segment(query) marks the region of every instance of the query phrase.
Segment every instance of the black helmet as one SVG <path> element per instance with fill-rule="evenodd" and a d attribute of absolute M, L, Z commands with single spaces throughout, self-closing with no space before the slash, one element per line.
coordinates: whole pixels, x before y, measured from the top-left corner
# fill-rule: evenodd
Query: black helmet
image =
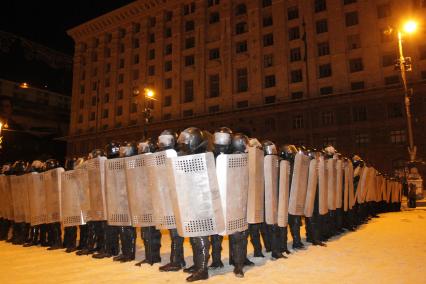
<path fill-rule="evenodd" d="M 118 142 L 110 141 L 105 147 L 105 152 L 107 156 L 108 159 L 118 158 L 119 156 L 119 149 L 120 145 Z"/>
<path fill-rule="evenodd" d="M 177 136 L 177 135 L 174 131 L 170 130 L 166 130 L 162 131 L 158 138 L 157 147 L 162 150 L 170 149 L 174 149 L 176 144 Z"/>
<path fill-rule="evenodd" d="M 27 162 L 26 162 L 22 160 L 19 160 L 15 162 L 12 167 L 13 174 L 17 175 L 21 175 L 25 174 L 27 167 Z"/>
<path fill-rule="evenodd" d="M 77 159 L 77 158 L 73 157 L 75 158 L 69 158 L 65 160 L 65 164 L 64 166 L 66 171 L 73 170 L 74 170 Z"/>
<path fill-rule="evenodd" d="M 279 150 L 280 150 L 280 157 L 283 159 L 290 161 L 294 160 L 294 158 L 297 152 L 297 148 L 293 145 L 289 144 L 285 144 L 281 146 Z"/>
<path fill-rule="evenodd" d="M 214 134 L 214 144 L 217 145 L 230 145 L 232 140 L 232 130 L 227 127 L 220 127 Z"/>
<path fill-rule="evenodd" d="M 248 149 L 249 141 L 248 137 L 245 134 L 241 133 L 237 133 L 233 135 L 232 140 L 232 152 L 235 153 L 246 153 Z"/>
<path fill-rule="evenodd" d="M 266 140 L 262 142 L 263 149 L 264 151 L 264 155 L 277 155 L 277 152 L 276 145 L 272 142 L 268 140 Z"/>
<path fill-rule="evenodd" d="M 105 154 L 104 150 L 100 149 L 95 149 L 89 153 L 88 158 L 88 159 L 92 159 L 105 156 Z"/>
<path fill-rule="evenodd" d="M 189 127 L 181 132 L 179 136 L 177 141 L 178 147 L 180 154 L 182 154 L 186 155 L 200 153 L 204 151 L 206 149 L 208 142 L 204 140 L 203 134 L 201 130 L 195 127 Z"/>
<path fill-rule="evenodd" d="M 60 162 L 55 159 L 48 159 L 45 163 L 45 170 L 47 171 L 53 169 L 61 167 L 60 166 Z"/>
<path fill-rule="evenodd" d="M 125 142 L 121 144 L 119 150 L 119 156 L 122 157 L 128 157 L 132 156 L 137 155 L 137 148 L 135 143 L 133 142 Z"/>
<path fill-rule="evenodd" d="M 354 167 L 356 167 L 360 165 L 362 161 L 361 157 L 358 155 L 353 155 L 352 158 L 352 162 Z"/>
<path fill-rule="evenodd" d="M 154 153 L 156 149 L 154 143 L 153 144 L 150 138 L 147 139 L 143 140 L 140 140 L 137 144 L 137 146 L 138 154 L 153 153 Z"/>

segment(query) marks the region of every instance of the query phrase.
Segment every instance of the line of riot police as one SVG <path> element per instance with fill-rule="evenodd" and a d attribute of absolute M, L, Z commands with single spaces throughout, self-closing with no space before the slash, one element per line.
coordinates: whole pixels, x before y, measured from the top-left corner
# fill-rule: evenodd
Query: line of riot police
<path fill-rule="evenodd" d="M 306 241 L 323 247 L 328 239 L 347 230 L 352 231 L 379 213 L 400 210 L 401 200 L 401 182 L 381 174 L 356 155 L 351 158 L 343 157 L 331 146 L 318 150 L 290 145 L 277 146 L 271 141 L 260 142 L 241 133 L 234 133 L 224 126 L 212 134 L 191 126 L 178 135 L 170 130 L 163 131 L 155 142 L 147 138 L 138 142 L 109 142 L 103 150 L 95 149 L 86 157 L 68 159 L 63 169 L 55 159 L 29 163 L 22 161 L 3 165 L 0 177 L 0 239 L 19 245 L 30 246 L 40 245 L 55 249 L 65 248 L 67 253 L 76 251 L 76 255 L 90 255 L 94 258 L 112 257 L 114 261 L 127 262 L 135 259 L 137 231 L 139 227 L 145 250 L 145 259 L 135 265 L 161 263 L 161 230 L 168 229 L 171 240 L 170 261 L 158 269 L 163 272 L 183 270 L 191 275 L 186 280 L 190 282 L 209 278 L 208 269 L 221 269 L 224 265 L 221 258 L 222 244 L 225 235 L 229 240 L 229 264 L 234 266 L 234 275 L 244 277 L 244 266 L 255 265 L 247 258 L 247 246 L 249 237 L 254 249 L 254 257 L 264 257 L 262 242 L 266 252 L 271 252 L 272 259 L 285 258 L 290 252 L 287 246 L 288 226 L 293 240 L 292 245 L 293 250 L 304 249 L 300 231 L 304 218 L 306 229 Z M 184 238 L 189 238 L 192 249 L 193 265 L 186 268 L 184 256 Z M 210 246 L 212 261 L 209 267 Z"/>

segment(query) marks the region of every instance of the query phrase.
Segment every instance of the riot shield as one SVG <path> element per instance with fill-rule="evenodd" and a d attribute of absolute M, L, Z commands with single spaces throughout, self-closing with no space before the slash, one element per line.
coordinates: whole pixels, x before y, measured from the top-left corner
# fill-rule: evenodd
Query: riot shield
<path fill-rule="evenodd" d="M 381 188 L 381 194 L 379 200 L 380 201 L 386 201 L 386 193 L 387 195 L 386 188 L 386 180 L 382 175 Z"/>
<path fill-rule="evenodd" d="M 343 175 L 343 161 L 340 159 L 339 158 L 336 162 L 336 180 L 335 203 L 335 208 L 340 209 L 342 208 L 343 194 L 343 188 L 344 184 Z"/>
<path fill-rule="evenodd" d="M 126 170 L 127 190 L 132 221 L 133 226 L 138 227 L 154 226 L 153 217 L 153 208 L 149 177 L 147 163 L 147 161 L 149 154 L 143 154 L 126 158 Z"/>
<path fill-rule="evenodd" d="M 333 158 L 331 159 L 326 160 L 326 164 L 328 172 L 327 186 L 328 190 L 327 195 L 328 193 L 328 209 L 331 210 L 336 210 L 335 206 L 336 202 L 335 200 L 336 196 L 335 197 L 336 189 L 336 159 Z"/>
<path fill-rule="evenodd" d="M 171 193 L 173 207 L 176 218 L 176 225 L 179 235 L 183 237 L 190 237 L 207 236 L 222 233 L 225 229 L 225 225 L 215 165 L 214 155 L 209 151 L 208 153 L 174 157 L 167 159 L 167 166 L 171 184 Z"/>
<path fill-rule="evenodd" d="M 106 202 L 105 191 L 105 165 L 106 157 L 96 157 L 98 158 L 91 159 L 85 162 L 87 168 L 88 180 L 89 184 L 90 206 L 90 213 L 89 211 L 90 220 L 95 221 L 103 221 L 107 220 Z"/>
<path fill-rule="evenodd" d="M 364 167 L 360 169 L 360 178 L 358 184 L 356 195 L 358 204 L 364 203 L 364 197 L 366 182 L 367 181 L 368 169 L 367 167 Z"/>
<path fill-rule="evenodd" d="M 345 168 L 345 179 L 347 175 L 348 177 L 347 181 L 348 183 L 348 209 L 352 209 L 355 204 L 356 200 L 354 189 L 354 182 L 353 184 L 354 174 L 353 165 L 351 161 L 349 161 L 347 167 L 347 172 Z"/>
<path fill-rule="evenodd" d="M 310 162 L 309 167 L 308 182 L 307 187 L 307 191 L 304 210 L 304 215 L 307 217 L 312 217 L 315 204 L 315 198 L 318 185 L 318 173 L 319 161 L 313 158 Z"/>
<path fill-rule="evenodd" d="M 173 210 L 173 206 L 171 198 L 171 185 L 170 179 L 167 175 L 167 169 L 166 162 L 167 158 L 172 158 L 177 156 L 176 150 L 171 149 L 170 150 L 162 151 L 151 154 L 147 156 L 147 163 L 150 186 L 151 192 L 152 204 L 156 204 L 153 207 L 153 218 L 156 228 L 161 229 L 172 229 L 176 228 L 176 222 L 175 213 Z"/>
<path fill-rule="evenodd" d="M 318 164 L 318 179 L 319 187 L 318 185 L 319 195 L 319 214 L 322 215 L 326 214 L 328 211 L 328 168 L 327 170 L 326 162 L 323 157 L 320 157 Z"/>
<path fill-rule="evenodd" d="M 254 224 L 264 222 L 264 159 L 264 154 L 262 150 L 255 147 L 249 147 L 248 156 L 249 170 L 249 174 L 248 181 L 249 179 L 248 191 L 247 214 L 247 222 L 250 224 Z"/>
<path fill-rule="evenodd" d="M 45 175 L 44 180 L 46 201 L 47 217 L 47 223 L 53 223 L 61 221 L 61 186 L 61 173 L 65 170 L 62 168 L 57 168 L 50 170 L 43 173 Z"/>
<path fill-rule="evenodd" d="M 230 155 L 220 154 L 216 160 L 216 170 L 221 200 L 222 202 L 223 215 L 225 220 L 225 231 L 220 234 L 223 235 L 229 235 L 236 232 L 240 232 L 248 229 L 247 216 L 247 208 L 248 186 L 249 179 L 248 158 L 248 154 L 228 154 Z"/>
<path fill-rule="evenodd" d="M 351 201 L 349 184 L 352 183 L 353 186 L 353 176 L 351 179 L 350 175 L 350 171 L 352 166 L 352 163 L 349 161 L 345 161 L 344 166 L 344 184 L 343 203 L 343 209 L 345 212 L 352 208 L 350 208 Z M 353 192 L 352 190 L 352 194 L 353 196 Z"/>
<path fill-rule="evenodd" d="M 29 197 L 29 188 L 31 185 L 29 181 L 29 178 L 30 174 L 25 174 L 24 177 L 23 197 L 23 206 L 25 218 L 24 220 L 26 224 L 31 222 L 31 215 Z"/>
<path fill-rule="evenodd" d="M 278 197 L 279 175 L 279 157 L 275 155 L 268 155 L 264 157 L 264 170 L 265 192 L 265 223 L 272 225 L 277 224 L 278 214 L 277 215 L 278 205 Z"/>
<path fill-rule="evenodd" d="M 0 217 L 2 218 L 6 218 L 7 213 L 6 212 L 5 195 L 5 190 L 4 179 L 5 175 L 1 174 L 0 175 Z"/>
<path fill-rule="evenodd" d="M 79 179 L 78 170 L 71 170 L 62 173 L 61 182 L 62 183 L 61 187 L 62 217 L 63 221 L 62 222 L 64 227 L 84 225 L 86 220 L 83 217 L 80 200 L 80 195 L 82 184 Z"/>
<path fill-rule="evenodd" d="M 310 161 L 309 157 L 299 152 L 295 157 L 294 167 L 291 185 L 290 195 L 289 200 L 289 207 L 288 212 L 293 215 L 300 216 L 304 215 L 304 211 L 306 196 Z"/>
<path fill-rule="evenodd" d="M 29 174 L 29 183 L 31 184 L 29 187 L 29 196 L 31 219 L 31 225 L 33 226 L 42 224 L 47 223 L 46 195 L 45 194 L 45 185 L 44 181 L 45 175 L 33 172 Z"/>
<path fill-rule="evenodd" d="M 105 161 L 105 179 L 106 185 L 105 190 L 107 210 L 107 220 L 109 225 L 116 226 L 132 226 L 129 207 L 127 191 L 126 181 L 125 158 L 117 158 L 115 159 L 110 159 Z"/>
<path fill-rule="evenodd" d="M 20 175 L 22 176 L 10 176 L 10 185 L 12 196 L 13 203 L 14 221 L 17 223 L 24 222 L 25 220 L 25 214 L 23 206 L 24 206 L 23 201 L 24 196 L 23 195 L 23 189 L 25 185 L 25 182 L 24 175 Z"/>
<path fill-rule="evenodd" d="M 280 161 L 279 183 L 278 206 L 278 227 L 286 227 L 288 224 L 288 217 L 289 199 L 290 177 L 290 172 L 291 170 L 289 161 L 284 160 Z"/>

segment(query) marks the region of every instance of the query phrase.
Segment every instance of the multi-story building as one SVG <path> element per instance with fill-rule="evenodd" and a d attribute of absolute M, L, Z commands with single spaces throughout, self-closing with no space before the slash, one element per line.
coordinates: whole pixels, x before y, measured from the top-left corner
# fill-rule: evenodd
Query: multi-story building
<path fill-rule="evenodd" d="M 426 1 L 372 0 L 312 0 L 308 1 L 286 0 L 199 0 L 191 1 L 153 0 L 135 2 L 69 30 L 69 34 L 75 41 L 73 93 L 72 98 L 70 134 L 68 138 L 68 153 L 73 154 L 84 154 L 93 148 L 103 146 L 108 140 L 141 139 L 145 126 L 151 136 L 167 128 L 179 130 L 189 126 L 197 126 L 210 131 L 223 125 L 262 139 L 267 138 L 278 143 L 293 143 L 316 147 L 332 144 L 345 154 L 359 153 L 386 171 L 402 166 L 407 159 L 406 123 L 400 74 L 393 66 L 398 56 L 398 43 L 395 30 L 405 18 L 426 19 Z M 409 75 L 409 85 L 413 88 L 412 105 L 415 138 L 419 156 L 425 158 L 426 137 L 422 128 L 426 125 L 426 28 L 403 41 L 405 54 L 412 58 L 413 70 Z M 142 113 L 146 100 L 137 92 L 147 86 L 155 90 L 155 101 L 150 101 L 153 119 L 147 126 Z M 387 32 L 391 26 L 395 32 Z"/>

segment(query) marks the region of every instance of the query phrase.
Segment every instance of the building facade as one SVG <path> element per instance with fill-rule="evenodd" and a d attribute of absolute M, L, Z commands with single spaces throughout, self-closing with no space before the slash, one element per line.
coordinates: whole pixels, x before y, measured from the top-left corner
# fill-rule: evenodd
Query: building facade
<path fill-rule="evenodd" d="M 287 0 L 204 0 L 188 1 L 153 0 L 135 2 L 67 31 L 75 42 L 70 130 L 68 140 L 68 155 L 81 155 L 112 140 L 137 140 L 142 138 L 144 128 L 152 136 L 167 128 L 181 130 L 189 126 L 196 126 L 210 130 L 225 125 L 254 137 L 271 140 L 277 143 L 303 144 L 312 147 L 321 147 L 326 144 L 334 144 L 343 154 L 359 153 L 387 172 L 402 166 L 408 158 L 403 93 L 399 71 L 395 70 L 395 61 L 398 57 L 398 45 L 395 29 L 407 18 L 425 19 L 426 13 L 426 1 L 370 0 L 313 0 L 307 1 Z M 426 122 L 426 27 L 403 41 L 405 55 L 411 57 L 414 70 L 408 74 L 409 86 L 413 89 L 412 100 L 415 141 L 418 147 L 418 155 L 425 160 L 426 137 L 422 130 Z M 155 90 L 155 100 L 147 102 L 140 91 L 147 87 Z M 146 125 L 143 111 L 148 102 L 154 118 Z"/>

